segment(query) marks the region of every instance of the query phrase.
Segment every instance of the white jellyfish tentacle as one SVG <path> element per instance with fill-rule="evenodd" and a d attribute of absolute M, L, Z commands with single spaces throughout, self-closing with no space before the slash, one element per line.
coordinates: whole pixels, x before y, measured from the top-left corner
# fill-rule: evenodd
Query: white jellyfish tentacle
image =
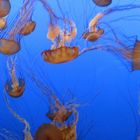
<path fill-rule="evenodd" d="M 77 33 L 77 28 L 75 22 L 71 20 L 70 22 L 71 30 L 70 32 L 72 39 L 76 37 Z"/>
<path fill-rule="evenodd" d="M 33 140 L 33 138 L 30 131 L 30 126 L 28 122 L 14 111 L 12 107 L 10 105 L 8 99 L 6 95 L 6 93 L 4 93 L 5 101 L 8 109 L 14 117 L 20 121 L 20 122 L 24 124 L 25 127 L 23 131 L 24 135 L 24 140 Z"/>
<path fill-rule="evenodd" d="M 102 12 L 98 13 L 96 13 L 98 14 L 94 17 L 92 19 L 89 23 L 88 27 L 90 32 L 97 32 L 97 27 L 96 27 L 99 21 L 104 15 L 104 13 L 100 13 Z"/>
<path fill-rule="evenodd" d="M 16 58 L 17 57 L 13 58 L 10 57 L 8 61 L 7 59 L 7 66 L 12 82 L 12 88 L 15 89 L 19 86 L 19 84 L 18 80 L 16 76 Z"/>
<path fill-rule="evenodd" d="M 76 23 L 75 25 L 74 21 L 70 20 L 70 21 L 65 20 L 70 24 L 70 31 L 66 31 L 68 30 L 66 29 L 61 30 L 60 34 L 61 38 L 61 43 L 62 45 L 60 46 L 65 46 L 66 41 L 67 42 L 71 42 L 72 39 L 76 37 L 77 33 Z"/>

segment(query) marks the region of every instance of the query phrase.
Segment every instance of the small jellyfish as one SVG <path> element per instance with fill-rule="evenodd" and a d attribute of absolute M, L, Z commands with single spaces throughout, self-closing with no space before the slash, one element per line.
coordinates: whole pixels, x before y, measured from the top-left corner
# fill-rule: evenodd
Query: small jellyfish
<path fill-rule="evenodd" d="M 36 26 L 36 22 L 32 21 L 30 21 L 26 23 L 22 29 L 21 27 L 21 31 L 20 29 L 19 34 L 23 35 L 27 35 L 31 34 L 34 30 Z"/>
<path fill-rule="evenodd" d="M 5 85 L 5 89 L 8 94 L 12 97 L 15 97 L 16 98 L 21 96 L 21 94 L 22 96 L 25 89 L 25 80 L 22 78 L 21 77 L 17 78 L 16 73 L 15 60 L 11 58 L 12 59 L 7 61 L 7 65 L 10 76 L 10 80 L 7 81 Z"/>
<path fill-rule="evenodd" d="M 62 115 L 59 120 L 60 122 L 64 122 L 67 121 L 72 114 L 72 112 L 68 111 L 67 111 L 63 114 Z M 56 120 L 58 112 L 57 111 L 55 112 L 49 112 L 46 114 L 47 116 L 51 121 Z"/>
<path fill-rule="evenodd" d="M 11 7 L 10 2 L 9 0 L 0 0 L 0 18 L 3 17 L 7 16 L 10 11 Z"/>
<path fill-rule="evenodd" d="M 35 134 L 34 140 L 64 140 L 63 137 L 61 130 L 56 127 L 55 125 L 51 124 L 44 124 L 40 126 Z"/>
<path fill-rule="evenodd" d="M 64 122 L 68 120 L 71 115 L 72 115 L 73 111 L 74 108 L 69 108 L 62 104 L 60 100 L 54 95 L 50 95 L 52 96 L 49 98 L 53 98 L 49 101 L 50 107 L 48 114 L 47 112 L 47 117 L 51 120 L 55 122 L 61 123 L 63 125 Z"/>
<path fill-rule="evenodd" d="M 104 6 L 102 7 L 110 5 L 112 2 L 112 0 L 91 0 L 98 6 Z"/>
<path fill-rule="evenodd" d="M 97 31 L 92 31 L 84 32 L 82 36 L 82 38 L 87 40 L 93 42 L 97 40 L 104 34 L 104 30 L 102 29 L 97 29 Z"/>

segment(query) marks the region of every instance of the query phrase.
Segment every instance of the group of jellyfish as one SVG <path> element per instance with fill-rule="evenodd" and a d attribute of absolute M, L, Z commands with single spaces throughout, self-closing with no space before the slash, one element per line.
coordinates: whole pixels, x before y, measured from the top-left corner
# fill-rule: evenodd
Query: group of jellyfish
<path fill-rule="evenodd" d="M 10 105 L 7 94 L 13 98 L 20 98 L 24 92 L 26 84 L 25 80 L 22 76 L 17 76 L 16 71 L 16 54 L 22 49 L 20 42 L 21 38 L 30 34 L 35 30 L 36 26 L 36 22 L 32 20 L 33 10 L 35 6 L 36 0 L 24 0 L 21 8 L 18 14 L 18 18 L 13 19 L 13 22 L 8 25 L 7 19 L 9 12 L 10 14 L 11 5 L 9 0 L 0 0 L 0 53 L 4 55 L 8 56 L 7 63 L 7 67 L 9 74 L 10 78 L 6 81 L 4 89 L 4 93 L 5 100 L 7 107 L 14 117 L 17 119 L 25 126 L 23 132 L 24 136 L 24 140 L 73 140 L 77 140 L 76 128 L 78 120 L 78 112 L 77 110 L 78 104 L 72 103 L 70 102 L 63 104 L 52 90 L 48 86 L 44 85 L 33 75 L 30 76 L 37 86 L 45 96 L 47 96 L 49 104 L 49 110 L 47 116 L 51 122 L 47 124 L 42 124 L 38 129 L 34 137 L 32 135 L 30 131 L 30 126 L 28 122 L 14 111 Z M 140 70 L 140 42 L 136 37 L 133 49 L 128 47 L 124 42 L 120 41 L 112 29 L 113 41 L 120 47 L 116 48 L 111 44 L 107 45 L 96 45 L 88 47 L 82 49 L 78 46 L 73 46 L 69 45 L 74 39 L 77 35 L 77 30 L 76 23 L 71 19 L 69 19 L 65 16 L 60 17 L 56 15 L 56 14 L 50 6 L 47 0 L 38 0 L 42 5 L 44 9 L 48 12 L 49 18 L 49 23 L 48 28 L 47 37 L 52 43 L 51 47 L 47 50 L 45 50 L 40 54 L 45 62 L 55 64 L 66 63 L 75 59 L 81 55 L 89 51 L 97 50 L 110 51 L 115 54 L 119 54 L 122 58 L 131 63 L 131 70 Z M 130 4 L 131 5 L 116 6 L 105 10 L 96 14 L 90 21 L 87 28 L 80 37 L 87 42 L 95 42 L 101 38 L 105 38 L 106 34 L 104 29 L 100 27 L 100 20 L 111 13 L 140 8 L 140 5 L 136 5 Z M 101 7 L 105 7 L 111 4 L 113 0 L 92 0 L 94 4 Z M 0 131 L 0 136 L 8 140 L 13 139 L 8 130 Z M 63 26 L 60 26 L 58 21 L 63 22 Z M 70 119 L 70 124 L 65 122 Z M 14 140 L 19 139 L 15 137 Z"/>

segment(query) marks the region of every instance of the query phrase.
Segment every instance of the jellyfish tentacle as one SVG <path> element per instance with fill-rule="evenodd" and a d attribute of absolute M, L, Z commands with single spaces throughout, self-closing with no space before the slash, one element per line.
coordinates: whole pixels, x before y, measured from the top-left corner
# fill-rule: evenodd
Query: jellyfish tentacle
<path fill-rule="evenodd" d="M 14 27 L 15 27 L 17 28 L 12 28 L 12 29 L 9 33 L 10 38 L 14 39 L 12 38 L 18 33 L 20 33 L 21 29 L 24 27 L 28 20 L 30 20 L 32 13 L 33 9 L 34 1 L 31 1 L 31 2 L 27 0 L 25 0 L 20 12 L 19 18 L 17 20 L 14 25 Z"/>
<path fill-rule="evenodd" d="M 17 58 L 12 59 L 14 58 L 8 58 L 11 59 L 7 61 L 7 66 L 9 73 L 11 77 L 12 83 L 12 87 L 13 89 L 17 89 L 19 85 L 19 84 L 16 74 L 16 66 L 15 68 L 16 62 L 15 63 L 16 59 Z"/>
<path fill-rule="evenodd" d="M 23 131 L 24 135 L 24 140 L 33 140 L 33 138 L 30 131 L 30 126 L 28 122 L 14 111 L 10 104 L 6 95 L 6 93 L 4 93 L 4 98 L 8 109 L 14 117 L 22 123 L 23 123 L 24 127 L 25 126 Z"/>

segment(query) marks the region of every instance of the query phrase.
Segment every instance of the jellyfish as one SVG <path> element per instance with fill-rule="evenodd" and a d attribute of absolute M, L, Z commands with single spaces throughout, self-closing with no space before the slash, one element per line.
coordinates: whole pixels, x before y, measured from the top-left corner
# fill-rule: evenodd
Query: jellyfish
<path fill-rule="evenodd" d="M 132 52 L 132 58 L 131 56 L 132 62 L 132 69 L 135 70 L 140 70 L 140 40 L 136 40 L 133 51 Z M 128 58 L 128 57 L 127 56 L 127 58 Z"/>
<path fill-rule="evenodd" d="M 76 114 L 73 116 L 77 116 L 77 110 L 76 112 L 77 105 L 73 103 L 67 104 L 69 103 L 63 104 L 62 104 L 60 100 L 55 95 L 52 95 L 51 99 L 52 98 L 50 102 L 49 100 L 49 106 L 50 104 L 49 111 L 47 114 L 47 116 L 56 126 L 61 127 L 65 126 L 65 123 L 70 117 L 71 116 L 74 114 Z M 76 121 L 77 123 L 77 120 Z"/>
<path fill-rule="evenodd" d="M 91 0 L 98 6 L 104 6 L 102 7 L 110 5 L 112 2 L 112 0 Z"/>
<path fill-rule="evenodd" d="M 24 135 L 24 140 L 33 140 L 33 138 L 30 131 L 30 126 L 28 122 L 27 123 L 26 119 L 23 118 L 15 112 L 11 106 L 7 97 L 5 93 L 4 94 L 4 98 L 8 109 L 12 115 L 24 125 L 23 133 Z"/>
<path fill-rule="evenodd" d="M 50 49 L 48 50 L 43 51 L 41 54 L 44 60 L 47 62 L 55 64 L 60 63 L 66 62 L 71 60 L 77 57 L 78 55 L 78 48 L 74 46 L 73 47 L 67 46 L 66 45 L 67 42 L 71 43 L 71 40 L 75 38 L 77 33 L 77 29 L 75 24 L 74 21 L 66 19 L 67 18 L 62 18 L 57 16 L 51 8 L 46 1 L 42 0 L 40 0 L 44 7 L 47 11 L 48 12 L 50 17 L 50 21 L 48 29 L 47 38 L 52 41 L 53 44 L 52 45 Z M 58 19 L 59 20 L 63 21 L 64 25 L 64 26 L 69 28 L 68 30 L 66 29 L 61 29 L 61 28 L 57 23 Z"/>
<path fill-rule="evenodd" d="M 35 28 L 36 25 L 34 21 L 33 22 L 31 18 L 32 16 L 34 2 L 33 0 L 29 1 L 30 0 L 24 0 L 23 6 L 22 6 L 18 16 L 19 17 L 14 19 L 12 24 L 11 25 L 7 30 L 8 31 L 4 31 L 4 32 L 1 38 L 0 39 L 0 53 L 7 55 L 12 55 L 18 53 L 20 50 L 20 42 L 22 35 L 27 35 L 31 33 L 32 33 Z M 6 32 L 6 36 L 5 33 Z"/>
<path fill-rule="evenodd" d="M 7 16 L 10 11 L 11 7 L 10 2 L 9 0 L 0 0 L 0 18 L 3 17 Z"/>
<path fill-rule="evenodd" d="M 7 66 L 10 76 L 10 80 L 7 80 L 7 81 L 5 85 L 5 89 L 8 94 L 12 97 L 16 98 L 22 96 L 25 89 L 25 82 L 24 78 L 21 77 L 17 78 L 16 73 L 16 65 L 15 67 L 16 63 L 15 65 L 16 61 L 15 63 L 16 59 L 15 61 L 16 58 L 9 58 L 9 60 L 7 62 Z"/>

